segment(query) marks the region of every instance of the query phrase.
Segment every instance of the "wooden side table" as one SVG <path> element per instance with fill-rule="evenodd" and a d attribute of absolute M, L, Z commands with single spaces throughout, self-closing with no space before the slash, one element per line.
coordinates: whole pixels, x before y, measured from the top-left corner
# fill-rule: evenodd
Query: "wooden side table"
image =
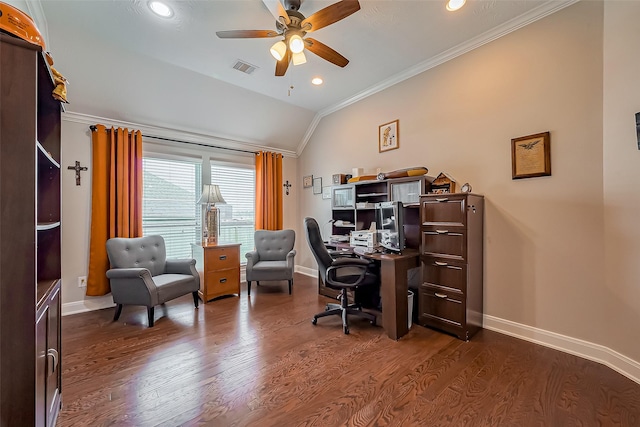
<path fill-rule="evenodd" d="M 193 257 L 196 261 L 196 268 L 200 276 L 200 285 L 199 295 L 205 304 L 215 298 L 228 295 L 236 295 L 240 296 L 240 248 L 241 244 L 237 243 L 228 244 L 220 243 L 215 245 L 192 244 L 192 253 Z"/>

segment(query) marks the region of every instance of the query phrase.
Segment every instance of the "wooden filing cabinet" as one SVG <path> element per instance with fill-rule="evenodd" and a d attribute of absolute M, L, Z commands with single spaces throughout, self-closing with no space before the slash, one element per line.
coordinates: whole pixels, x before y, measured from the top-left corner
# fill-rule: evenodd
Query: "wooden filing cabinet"
<path fill-rule="evenodd" d="M 222 244 L 202 246 L 201 244 L 192 244 L 192 249 L 193 257 L 196 261 L 196 268 L 200 276 L 200 287 L 199 294 L 201 298 L 205 303 L 217 297 L 236 294 L 240 297 L 240 244 Z"/>
<path fill-rule="evenodd" d="M 419 324 L 436 328 L 455 335 L 460 339 L 467 340 L 482 327 L 483 305 L 483 226 L 484 204 L 483 196 L 474 194 L 454 194 L 422 195 L 420 199 L 421 235 L 421 254 L 422 282 L 419 289 Z"/>

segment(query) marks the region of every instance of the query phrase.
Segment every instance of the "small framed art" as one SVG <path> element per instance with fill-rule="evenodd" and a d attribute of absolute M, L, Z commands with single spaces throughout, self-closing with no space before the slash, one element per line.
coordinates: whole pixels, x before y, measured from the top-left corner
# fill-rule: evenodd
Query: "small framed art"
<path fill-rule="evenodd" d="M 322 178 L 320 177 L 314 177 L 313 180 L 313 194 L 322 194 Z"/>
<path fill-rule="evenodd" d="M 399 119 L 391 122 L 379 126 L 379 152 L 383 152 L 399 148 Z"/>
<path fill-rule="evenodd" d="M 550 143 L 550 132 L 540 133 L 513 139 L 511 140 L 512 162 L 512 179 L 517 179 L 544 176 L 551 176 Z"/>
<path fill-rule="evenodd" d="M 313 186 L 313 175 L 303 176 L 303 188 L 309 188 Z"/>

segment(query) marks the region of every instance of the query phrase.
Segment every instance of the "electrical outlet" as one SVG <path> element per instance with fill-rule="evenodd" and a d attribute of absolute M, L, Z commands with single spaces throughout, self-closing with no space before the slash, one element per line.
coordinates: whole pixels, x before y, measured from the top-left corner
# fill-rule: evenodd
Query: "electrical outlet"
<path fill-rule="evenodd" d="M 79 276 L 77 280 L 78 282 L 78 287 L 81 288 L 87 287 L 86 286 L 86 280 L 87 280 L 86 276 Z"/>

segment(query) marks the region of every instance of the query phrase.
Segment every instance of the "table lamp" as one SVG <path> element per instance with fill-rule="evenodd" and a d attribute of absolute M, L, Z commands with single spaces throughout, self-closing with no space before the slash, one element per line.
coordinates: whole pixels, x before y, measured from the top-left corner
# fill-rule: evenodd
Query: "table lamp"
<path fill-rule="evenodd" d="M 209 184 L 205 184 L 200 198 L 197 202 L 197 204 L 206 205 L 205 223 L 203 227 L 203 237 L 202 241 L 203 245 L 218 244 L 219 224 L 219 209 L 214 205 L 217 203 L 222 204 L 226 203 L 222 196 L 218 185 Z"/>

